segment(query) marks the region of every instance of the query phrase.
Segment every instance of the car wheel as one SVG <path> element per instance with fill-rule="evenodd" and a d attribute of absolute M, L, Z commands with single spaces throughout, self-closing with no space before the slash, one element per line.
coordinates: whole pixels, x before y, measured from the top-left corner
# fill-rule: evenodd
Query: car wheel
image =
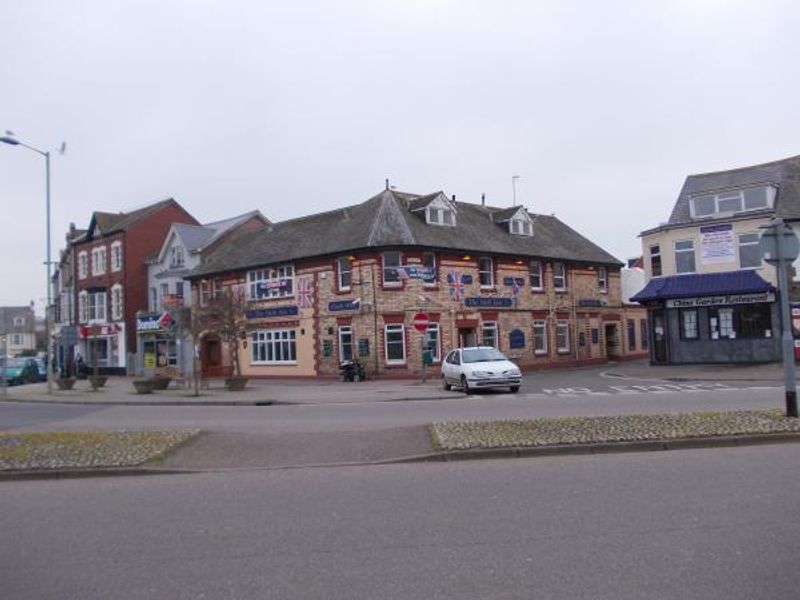
<path fill-rule="evenodd" d="M 450 391 L 452 386 L 451 385 L 447 380 L 446 378 L 442 377 L 442 386 L 445 391 Z"/>
<path fill-rule="evenodd" d="M 520 387 L 521 386 L 510 386 L 510 392 L 512 393 L 516 393 L 519 391 Z"/>
<path fill-rule="evenodd" d="M 470 390 L 468 382 L 465 375 L 462 375 L 460 379 L 461 383 L 462 391 L 465 393 L 469 394 L 471 390 Z"/>

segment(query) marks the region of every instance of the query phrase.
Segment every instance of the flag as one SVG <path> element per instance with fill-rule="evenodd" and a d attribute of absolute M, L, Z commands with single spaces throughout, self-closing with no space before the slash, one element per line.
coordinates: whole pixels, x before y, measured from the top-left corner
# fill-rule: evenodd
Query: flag
<path fill-rule="evenodd" d="M 311 308 L 313 305 L 313 282 L 312 277 L 297 277 L 297 283 L 298 305 L 301 308 Z"/>
<path fill-rule="evenodd" d="M 464 284 L 462 280 L 460 272 L 456 271 L 450 271 L 447 276 L 447 278 L 449 289 L 449 298 L 453 301 L 462 301 L 464 290 Z"/>

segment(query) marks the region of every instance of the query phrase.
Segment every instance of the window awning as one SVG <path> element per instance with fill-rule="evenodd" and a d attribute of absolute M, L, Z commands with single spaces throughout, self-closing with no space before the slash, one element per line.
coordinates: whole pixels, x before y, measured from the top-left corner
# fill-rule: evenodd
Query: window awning
<path fill-rule="evenodd" d="M 737 294 L 760 293 L 774 291 L 774 287 L 759 276 L 756 272 L 748 270 L 721 273 L 699 274 L 691 274 L 654 278 L 639 292 L 631 297 L 631 301 L 642 303 L 655 300 L 710 296 Z"/>

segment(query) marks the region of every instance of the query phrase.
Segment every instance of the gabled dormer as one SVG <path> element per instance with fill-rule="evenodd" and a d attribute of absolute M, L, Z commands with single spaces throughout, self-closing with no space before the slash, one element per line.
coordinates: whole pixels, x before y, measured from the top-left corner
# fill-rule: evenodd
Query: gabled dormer
<path fill-rule="evenodd" d="M 438 192 L 409 201 L 409 210 L 424 217 L 426 223 L 430 225 L 435 225 L 452 227 L 456 226 L 457 209 L 454 201 L 449 200 L 443 192 Z"/>
<path fill-rule="evenodd" d="M 534 220 L 524 207 L 521 206 L 517 207 L 513 207 L 497 211 L 491 214 L 494 222 L 505 226 L 510 234 L 528 236 L 533 237 L 533 230 Z"/>

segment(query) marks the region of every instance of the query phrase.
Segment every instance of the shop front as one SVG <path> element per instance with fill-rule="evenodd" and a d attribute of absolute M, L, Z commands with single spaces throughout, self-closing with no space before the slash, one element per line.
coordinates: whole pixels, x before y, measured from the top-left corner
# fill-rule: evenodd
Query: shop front
<path fill-rule="evenodd" d="M 125 328 L 125 323 L 113 323 L 105 325 L 98 325 L 78 326 L 78 332 L 79 338 L 78 351 L 75 356 L 76 368 L 92 371 L 97 367 L 97 371 L 103 375 L 126 375 Z"/>
<path fill-rule="evenodd" d="M 192 372 L 192 347 L 190 339 L 186 339 L 181 335 L 176 321 L 168 311 L 160 313 L 138 313 L 136 318 L 137 336 L 137 361 L 136 370 L 138 374 L 148 377 L 154 376 L 157 372 L 171 369 L 182 375 L 189 376 Z"/>
<path fill-rule="evenodd" d="M 631 299 L 647 307 L 650 340 L 650 360 L 653 364 L 721 363 L 753 363 L 777 361 L 781 359 L 780 336 L 780 313 L 774 287 L 750 270 L 724 273 L 674 276 L 655 279 Z"/>

